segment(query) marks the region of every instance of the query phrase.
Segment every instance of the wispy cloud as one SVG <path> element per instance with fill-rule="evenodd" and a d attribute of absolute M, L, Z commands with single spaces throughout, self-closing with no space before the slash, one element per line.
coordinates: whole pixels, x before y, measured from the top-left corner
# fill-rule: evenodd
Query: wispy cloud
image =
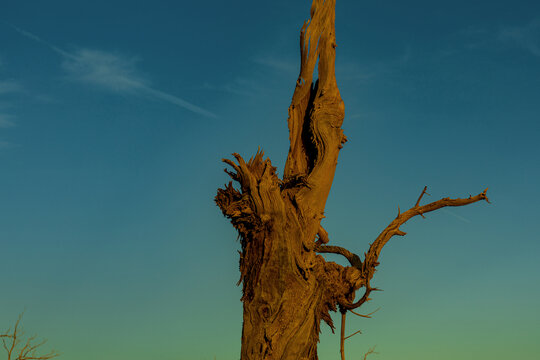
<path fill-rule="evenodd" d="M 413 55 L 411 47 L 407 45 L 402 52 L 393 59 L 372 64 L 361 64 L 356 61 L 341 60 L 337 69 L 338 75 L 348 79 L 361 80 L 365 80 L 370 79 L 382 73 L 392 72 L 397 68 L 406 65 L 411 59 Z M 265 56 L 256 56 L 250 59 L 253 62 L 273 70 L 278 73 L 283 73 L 287 75 L 298 75 L 300 69 L 299 60 L 283 59 L 274 55 L 267 55 Z"/>
<path fill-rule="evenodd" d="M 10 143 L 5 141 L 0 141 L 0 149 L 5 149 L 9 148 L 13 146 L 14 145 Z"/>
<path fill-rule="evenodd" d="M 71 79 L 84 83 L 93 85 L 113 92 L 134 94 L 150 96 L 175 105 L 200 115 L 211 118 L 216 118 L 219 116 L 208 110 L 204 109 L 176 96 L 154 88 L 137 71 L 135 66 L 139 59 L 126 57 L 118 54 L 89 49 L 80 49 L 72 53 L 64 50 L 52 44 L 29 32 L 14 26 L 12 27 L 22 35 L 32 40 L 44 45 L 63 57 L 62 67 Z"/>
<path fill-rule="evenodd" d="M 136 58 L 125 58 L 118 55 L 95 50 L 84 49 L 80 49 L 71 57 L 64 57 L 62 67 L 71 78 L 78 81 L 98 86 L 119 92 L 127 92 L 141 89 L 147 86 L 144 80 L 137 75 L 135 68 Z"/>
<path fill-rule="evenodd" d="M 23 91 L 23 87 L 17 82 L 13 81 L 0 81 L 0 95 L 6 95 Z M 10 128 L 15 126 L 15 116 L 2 112 L 0 114 L 0 128 Z M 9 102 L 2 101 L 4 102 L 0 102 L 0 109 L 8 109 L 13 105 Z M 0 148 L 6 148 L 8 143 L 4 142 L 2 147 L 0 144 Z"/>
<path fill-rule="evenodd" d="M 8 112 L 13 109 L 14 105 L 10 98 L 14 95 L 25 92 L 24 88 L 20 82 L 10 79 L 0 79 L 0 130 L 16 127 L 16 117 Z M 12 143 L 4 140 L 0 140 L 0 150 L 11 148 L 17 146 Z M 2 58 L 0 58 L 0 68 L 3 68 L 6 64 Z"/>
<path fill-rule="evenodd" d="M 0 81 L 0 95 L 10 93 L 19 92 L 23 90 L 23 88 L 20 83 L 19 83 L 15 81 Z"/>
<path fill-rule="evenodd" d="M 360 62 L 352 60 L 340 60 L 339 65 L 336 65 L 336 75 L 340 78 L 345 80 L 360 81 L 365 81 L 369 80 L 382 73 L 386 71 L 387 67 L 381 63 L 371 64 L 361 64 Z"/>
<path fill-rule="evenodd" d="M 0 129 L 13 127 L 16 125 L 13 121 L 14 117 L 10 115 L 0 113 Z M 12 143 L 6 141 L 0 140 L 0 149 L 7 149 L 13 147 Z"/>
<path fill-rule="evenodd" d="M 501 41 L 514 43 L 535 56 L 540 57 L 540 18 L 537 18 L 525 26 L 507 27 L 500 29 L 499 38 Z"/>
<path fill-rule="evenodd" d="M 262 65 L 281 72 L 292 73 L 299 73 L 299 65 L 296 63 L 271 56 L 258 56 L 253 58 L 252 57 L 252 61 L 257 64 Z"/>
<path fill-rule="evenodd" d="M 1 114 L 0 112 L 0 128 L 7 128 L 14 127 L 15 125 L 15 123 L 13 121 L 13 116 L 6 114 Z"/>
<path fill-rule="evenodd" d="M 261 94 L 268 94 L 269 88 L 261 85 L 261 81 L 251 78 L 242 78 L 238 77 L 227 83 L 222 85 L 215 85 L 207 82 L 203 83 L 202 88 L 214 91 L 218 91 L 236 95 L 245 96 L 250 97 L 261 96 Z"/>

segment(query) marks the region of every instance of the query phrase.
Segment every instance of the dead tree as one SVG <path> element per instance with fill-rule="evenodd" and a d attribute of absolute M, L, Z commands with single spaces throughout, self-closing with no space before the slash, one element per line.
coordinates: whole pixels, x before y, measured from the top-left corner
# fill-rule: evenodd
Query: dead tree
<path fill-rule="evenodd" d="M 4 333 L 0 335 L 1 340 L 7 356 L 7 360 L 46 360 L 54 358 L 60 355 L 59 353 L 54 350 L 44 354 L 39 354 L 40 348 L 48 341 L 46 340 L 37 341 L 37 336 L 32 336 L 25 338 L 24 333 L 20 328 L 20 324 L 23 314 L 20 314 L 15 324 L 13 331 L 9 329 Z"/>
<path fill-rule="evenodd" d="M 240 281 L 242 285 L 243 319 L 241 360 L 279 359 L 288 360 L 316 360 L 321 319 L 333 328 L 329 311 L 340 310 L 343 315 L 367 302 L 371 292 L 377 290 L 369 284 L 376 270 L 381 249 L 394 235 L 405 236 L 400 227 L 411 218 L 448 206 L 461 206 L 487 199 L 485 192 L 463 199 L 444 198 L 421 206 L 424 189 L 413 207 L 397 216 L 371 244 L 363 258 L 340 246 L 328 245 L 329 236 L 320 223 L 324 216 L 325 204 L 332 184 L 339 151 L 347 140 L 341 128 L 344 117 L 344 105 L 335 79 L 335 0 L 313 0 L 310 19 L 303 24 L 300 34 L 301 67 L 289 110 L 288 122 L 290 146 L 282 180 L 277 176 L 276 169 L 260 150 L 247 163 L 239 154 L 233 153 L 235 160 L 223 159 L 234 171 L 225 170 L 239 186 L 234 188 L 232 181 L 217 193 L 215 200 L 220 209 L 238 231 L 242 250 L 240 254 Z M 319 253 L 339 254 L 347 259 L 351 266 L 343 266 L 325 260 Z M 364 293 L 355 301 L 355 292 L 362 288 Z M 318 60 L 318 79 L 314 80 L 313 75 Z"/>

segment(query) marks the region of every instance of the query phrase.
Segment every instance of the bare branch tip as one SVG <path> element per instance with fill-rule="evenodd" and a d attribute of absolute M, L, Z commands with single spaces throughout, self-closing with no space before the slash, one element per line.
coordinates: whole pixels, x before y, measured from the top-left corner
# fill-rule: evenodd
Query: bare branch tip
<path fill-rule="evenodd" d="M 360 333 L 360 334 L 362 333 L 361 330 L 359 330 L 354 333 L 346 337 L 344 337 L 344 341 L 345 340 L 355 335 Z"/>
<path fill-rule="evenodd" d="M 226 158 L 225 158 L 221 160 L 223 161 L 221 162 L 223 162 L 234 167 L 235 166 L 237 165 L 231 160 Z"/>
<path fill-rule="evenodd" d="M 425 193 L 426 195 L 427 186 L 425 186 L 418 199 L 415 205 L 415 207 L 418 207 L 422 198 Z"/>
<path fill-rule="evenodd" d="M 232 156 L 237 160 L 239 165 L 241 166 L 243 162 L 244 164 L 245 162 L 241 155 L 240 154 L 235 152 L 236 153 L 232 153 Z"/>
<path fill-rule="evenodd" d="M 491 204 L 491 203 L 488 198 L 487 196 L 487 192 L 489 188 L 486 188 L 482 193 L 481 195 L 484 200 L 488 203 Z"/>

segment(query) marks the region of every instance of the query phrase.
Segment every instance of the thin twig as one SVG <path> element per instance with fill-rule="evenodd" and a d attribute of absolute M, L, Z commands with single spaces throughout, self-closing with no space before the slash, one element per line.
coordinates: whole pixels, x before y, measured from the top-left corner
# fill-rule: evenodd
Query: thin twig
<path fill-rule="evenodd" d="M 375 350 L 375 346 L 371 348 L 364 354 L 363 360 L 366 360 L 368 356 L 368 355 L 373 354 L 379 354 L 373 350 Z"/>
<path fill-rule="evenodd" d="M 361 330 L 359 330 L 354 333 L 344 338 L 345 340 L 359 333 L 361 333 Z"/>
<path fill-rule="evenodd" d="M 21 344 L 24 333 L 20 329 L 20 323 L 24 312 L 19 315 L 13 331 L 12 332 L 9 328 L 6 334 L 0 334 L 0 338 L 2 338 L 2 344 L 7 354 L 7 360 L 48 360 L 61 355 L 53 349 L 47 354 L 40 355 L 36 353 L 37 349 L 47 342 L 45 339 L 40 342 L 35 343 L 37 336 L 32 336 L 27 339 L 22 347 L 17 351 L 19 344 Z M 6 343 L 6 338 L 9 339 Z"/>
<path fill-rule="evenodd" d="M 371 314 L 372 315 L 379 310 L 380 310 L 380 307 L 378 308 L 372 312 L 368 314 L 362 314 L 358 313 L 353 310 L 348 310 L 352 313 L 358 316 L 366 318 L 371 318 Z"/>
<path fill-rule="evenodd" d="M 415 207 L 418 207 L 421 200 L 424 194 L 431 195 L 426 193 L 427 187 L 428 186 L 425 186 L 417 201 L 415 205 Z"/>

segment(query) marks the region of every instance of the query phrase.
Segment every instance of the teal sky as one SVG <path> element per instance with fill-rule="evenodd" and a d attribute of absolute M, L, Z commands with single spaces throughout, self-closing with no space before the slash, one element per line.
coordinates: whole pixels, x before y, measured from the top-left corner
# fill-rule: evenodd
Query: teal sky
<path fill-rule="evenodd" d="M 311 0 L 239 1 L 20 1 L 3 2 L 0 13 L 0 267 L 1 279 L 0 328 L 9 328 L 24 309 L 26 333 L 43 336 L 69 360 L 203 360 L 240 358 L 241 311 L 236 233 L 212 201 L 217 189 L 229 180 L 220 159 L 235 151 L 249 158 L 261 145 L 281 174 L 288 149 L 287 112 L 299 68 L 299 29 L 309 14 Z M 540 358 L 540 260 L 537 199 L 540 195 L 540 1 L 368 1 L 339 0 L 336 7 L 337 78 L 346 107 L 344 130 L 349 140 L 342 151 L 324 222 L 332 242 L 361 254 L 400 209 L 412 207 L 425 184 L 429 186 L 426 201 L 479 193 L 488 186 L 491 202 L 443 210 L 409 222 L 403 229 L 409 235 L 393 239 L 384 250 L 374 284 L 385 291 L 375 294 L 365 312 L 381 307 L 372 320 L 348 317 L 348 334 L 362 328 L 363 333 L 347 340 L 348 359 L 357 360 L 373 345 L 379 353 L 369 359 L 414 360 L 532 360 Z M 319 350 L 321 360 L 339 358 L 339 339 L 324 325 Z"/>

